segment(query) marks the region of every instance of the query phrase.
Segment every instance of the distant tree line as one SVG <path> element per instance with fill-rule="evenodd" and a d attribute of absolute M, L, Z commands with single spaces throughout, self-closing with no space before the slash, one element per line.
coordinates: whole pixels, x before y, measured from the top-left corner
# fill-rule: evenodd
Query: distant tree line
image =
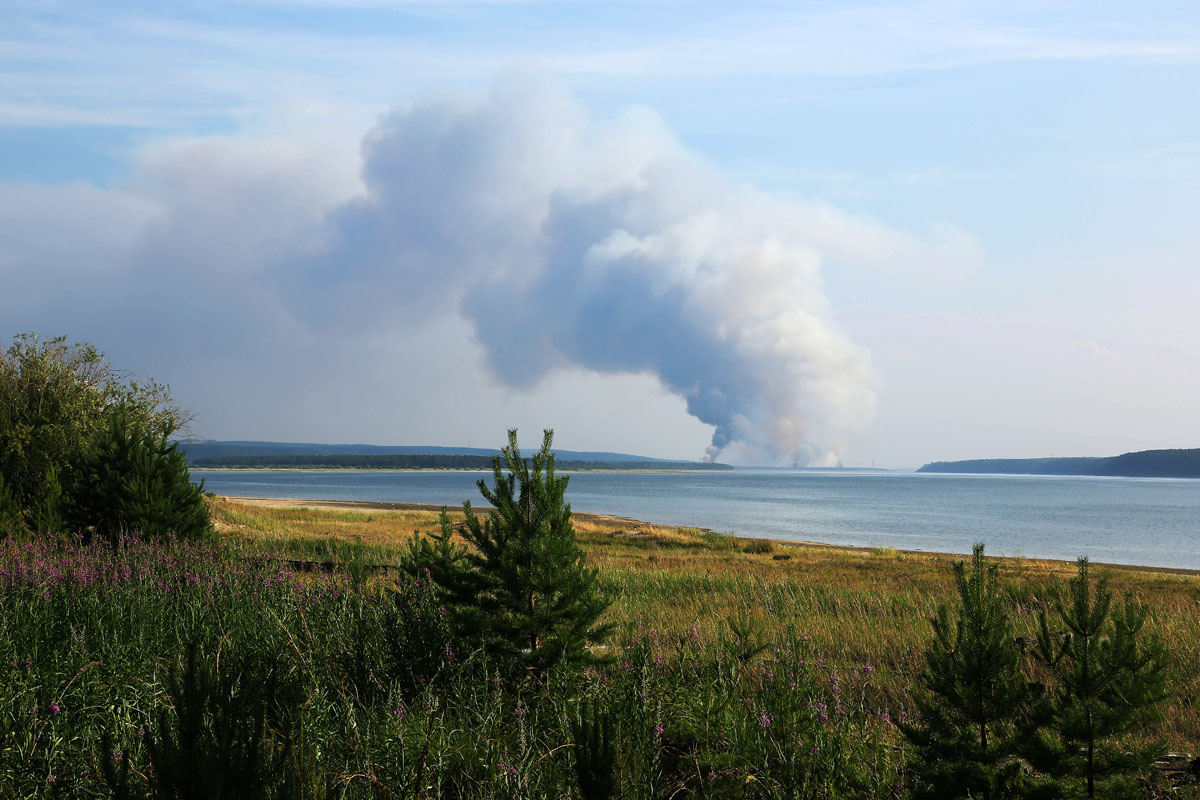
<path fill-rule="evenodd" d="M 1078 457 L 1019 459 L 982 459 L 932 462 L 921 467 L 918 472 L 981 474 L 1026 474 L 1128 477 L 1175 477 L 1200 478 L 1200 448 L 1138 451 L 1107 458 Z"/>
<path fill-rule="evenodd" d="M 319 469 L 439 469 L 490 470 L 494 462 L 493 456 L 424 454 L 354 455 L 271 455 L 206 457 L 193 460 L 192 465 L 197 468 Z M 718 463 L 675 461 L 616 461 L 556 460 L 556 466 L 562 470 L 654 470 L 658 471 L 699 470 L 732 470 L 730 465 Z"/>

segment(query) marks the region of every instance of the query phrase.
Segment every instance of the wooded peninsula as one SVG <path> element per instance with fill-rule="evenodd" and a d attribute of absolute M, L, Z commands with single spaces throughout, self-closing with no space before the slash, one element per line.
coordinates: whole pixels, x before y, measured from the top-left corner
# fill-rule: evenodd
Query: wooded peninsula
<path fill-rule="evenodd" d="M 926 464 L 916 471 L 930 473 L 1065 475 L 1088 476 L 1200 478 L 1200 448 L 1137 451 L 1111 457 L 1074 457 L 1018 459 L 982 459 L 955 461 L 939 461 Z"/>

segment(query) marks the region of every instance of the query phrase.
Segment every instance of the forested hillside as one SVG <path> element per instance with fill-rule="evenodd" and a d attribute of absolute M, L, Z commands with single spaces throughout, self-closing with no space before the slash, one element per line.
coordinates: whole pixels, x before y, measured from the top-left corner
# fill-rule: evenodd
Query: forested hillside
<path fill-rule="evenodd" d="M 987 459 L 932 462 L 921 467 L 917 472 L 942 473 L 1110 476 L 1119 477 L 1175 477 L 1200 478 L 1200 449 L 1171 449 L 1133 452 L 1107 458 L 1073 457 L 1069 458 Z"/>

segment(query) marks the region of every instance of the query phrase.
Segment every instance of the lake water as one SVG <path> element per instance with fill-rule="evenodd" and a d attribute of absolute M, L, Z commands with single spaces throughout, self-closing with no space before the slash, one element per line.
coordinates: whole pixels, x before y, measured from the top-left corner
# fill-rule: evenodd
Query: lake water
<path fill-rule="evenodd" d="M 930 474 L 873 472 L 740 470 L 708 473 L 573 473 L 566 496 L 575 511 L 614 514 L 649 522 L 702 527 L 733 534 L 859 546 L 969 553 L 974 542 L 985 542 L 989 554 L 1064 559 L 1088 555 L 1093 561 L 1200 569 L 1200 480 Z M 193 477 L 206 479 L 205 489 L 221 495 L 427 503 L 459 506 L 464 499 L 482 503 L 475 482 L 487 474 L 458 472 L 229 472 L 193 470 Z"/>

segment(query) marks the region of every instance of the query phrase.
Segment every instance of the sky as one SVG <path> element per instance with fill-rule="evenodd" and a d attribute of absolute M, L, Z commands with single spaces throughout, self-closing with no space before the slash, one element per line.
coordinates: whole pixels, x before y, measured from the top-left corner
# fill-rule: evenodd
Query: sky
<path fill-rule="evenodd" d="M 592 2 L 316 0 L 81 3 L 34 0 L 5 7 L 0 34 L 0 338 L 28 332 L 95 343 L 119 369 L 165 382 L 195 416 L 191 434 L 216 439 L 500 446 L 511 426 L 531 445 L 548 426 L 561 447 L 746 464 L 914 467 L 930 460 L 1111 454 L 1200 443 L 1200 5 L 1190 2 Z"/>

